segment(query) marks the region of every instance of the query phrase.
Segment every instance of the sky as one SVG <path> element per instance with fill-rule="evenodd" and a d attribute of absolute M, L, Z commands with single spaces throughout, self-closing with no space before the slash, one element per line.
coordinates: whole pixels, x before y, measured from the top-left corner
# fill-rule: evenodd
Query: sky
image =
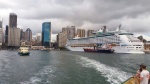
<path fill-rule="evenodd" d="M 69 26 L 76 26 L 76 28 L 82 28 L 86 30 L 90 29 L 94 29 L 95 31 L 99 30 L 102 26 L 106 25 L 109 30 L 115 30 L 120 24 L 122 25 L 122 29 L 130 31 L 136 33 L 143 33 L 150 36 L 150 4 L 149 6 L 150 0 L 0 0 L 0 15 L 3 19 L 3 26 L 7 25 L 8 24 L 9 16 L 10 13 L 16 13 L 18 16 L 18 27 L 19 27 L 25 30 L 30 27 L 33 33 L 33 34 L 41 32 L 43 22 L 48 22 L 50 21 L 52 25 L 52 33 L 55 34 L 61 32 L 62 27 Z"/>

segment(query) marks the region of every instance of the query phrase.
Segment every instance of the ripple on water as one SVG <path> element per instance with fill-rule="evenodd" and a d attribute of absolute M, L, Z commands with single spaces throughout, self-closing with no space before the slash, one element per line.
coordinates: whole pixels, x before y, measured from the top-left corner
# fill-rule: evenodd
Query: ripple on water
<path fill-rule="evenodd" d="M 6 79 L 10 78 L 8 77 L 10 76 L 6 73 L 6 69 L 10 66 L 9 63 L 10 65 L 10 60 L 8 56 L 6 56 L 6 53 L 2 52 L 1 51 L 0 60 L 0 76 L 1 80 L 0 78 L 0 84 L 7 84 L 5 80 Z"/>

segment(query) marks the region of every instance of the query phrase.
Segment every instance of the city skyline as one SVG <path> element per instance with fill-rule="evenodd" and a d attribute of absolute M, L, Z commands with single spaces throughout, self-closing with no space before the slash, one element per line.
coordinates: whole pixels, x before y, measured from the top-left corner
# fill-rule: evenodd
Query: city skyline
<path fill-rule="evenodd" d="M 120 24 L 122 24 L 122 28 L 129 31 L 137 33 L 149 33 L 150 29 L 150 19 L 149 4 L 148 4 L 150 1 L 145 0 L 134 2 L 129 0 L 123 1 L 115 1 L 107 0 L 109 1 L 100 0 L 96 0 L 92 1 L 88 0 L 78 0 L 74 1 L 64 0 L 44 0 L 46 1 L 41 0 L 37 0 L 36 4 L 35 1 L 27 0 L 8 0 L 3 1 L 0 1 L 0 8 L 1 12 L 0 15 L 3 19 L 3 27 L 4 27 L 10 23 L 8 23 L 9 13 L 16 13 L 18 17 L 18 23 L 17 25 L 21 28 L 25 29 L 30 27 L 34 34 L 37 32 L 41 32 L 42 22 L 48 21 L 52 22 L 52 26 L 53 34 L 59 33 L 64 26 L 71 25 L 75 26 L 78 28 L 84 28 L 85 30 L 92 29 L 97 30 L 103 26 L 103 24 L 107 26 L 109 30 L 114 30 Z"/>

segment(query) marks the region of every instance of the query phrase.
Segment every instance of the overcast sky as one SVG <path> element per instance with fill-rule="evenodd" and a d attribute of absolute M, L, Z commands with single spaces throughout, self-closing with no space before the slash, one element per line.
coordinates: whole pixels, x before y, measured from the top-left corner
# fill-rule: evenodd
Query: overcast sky
<path fill-rule="evenodd" d="M 27 28 L 31 28 L 31 29 L 34 34 L 37 32 L 41 32 L 43 22 L 50 21 L 52 25 L 52 33 L 55 34 L 61 32 L 62 27 L 68 26 L 69 25 L 73 25 L 77 27 L 77 28 L 92 29 L 97 30 L 102 27 L 100 26 L 106 25 L 109 30 L 114 30 L 120 24 L 122 24 L 122 29 L 128 30 L 132 32 L 139 33 L 149 33 L 150 29 L 150 0 L 0 0 L 0 15 L 3 19 L 3 24 L 4 26 L 8 24 L 8 20 L 10 12 L 16 13 L 18 16 L 18 27 L 22 27 L 25 31 Z"/>

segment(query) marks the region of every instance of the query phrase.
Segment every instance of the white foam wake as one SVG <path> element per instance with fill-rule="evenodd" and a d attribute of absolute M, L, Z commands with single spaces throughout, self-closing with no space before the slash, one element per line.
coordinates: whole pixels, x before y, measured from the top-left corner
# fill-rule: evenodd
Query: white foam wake
<path fill-rule="evenodd" d="M 45 66 L 45 67 L 32 77 L 31 77 L 29 81 L 25 81 L 20 83 L 23 84 L 37 84 L 41 83 L 51 84 L 51 81 L 48 79 L 51 78 L 55 75 L 53 75 L 54 71 L 51 66 Z M 47 77 L 48 76 L 48 78 L 44 78 Z M 43 83 L 43 82 L 44 79 L 44 83 Z"/>
<path fill-rule="evenodd" d="M 80 58 L 80 64 L 84 67 L 93 68 L 99 72 L 100 72 L 100 74 L 104 77 L 108 79 L 106 80 L 112 84 L 120 84 L 126 80 L 130 77 L 131 77 L 131 74 L 120 70 L 116 68 L 109 66 L 106 65 L 101 63 L 98 61 L 90 59 L 86 57 L 77 56 Z"/>

